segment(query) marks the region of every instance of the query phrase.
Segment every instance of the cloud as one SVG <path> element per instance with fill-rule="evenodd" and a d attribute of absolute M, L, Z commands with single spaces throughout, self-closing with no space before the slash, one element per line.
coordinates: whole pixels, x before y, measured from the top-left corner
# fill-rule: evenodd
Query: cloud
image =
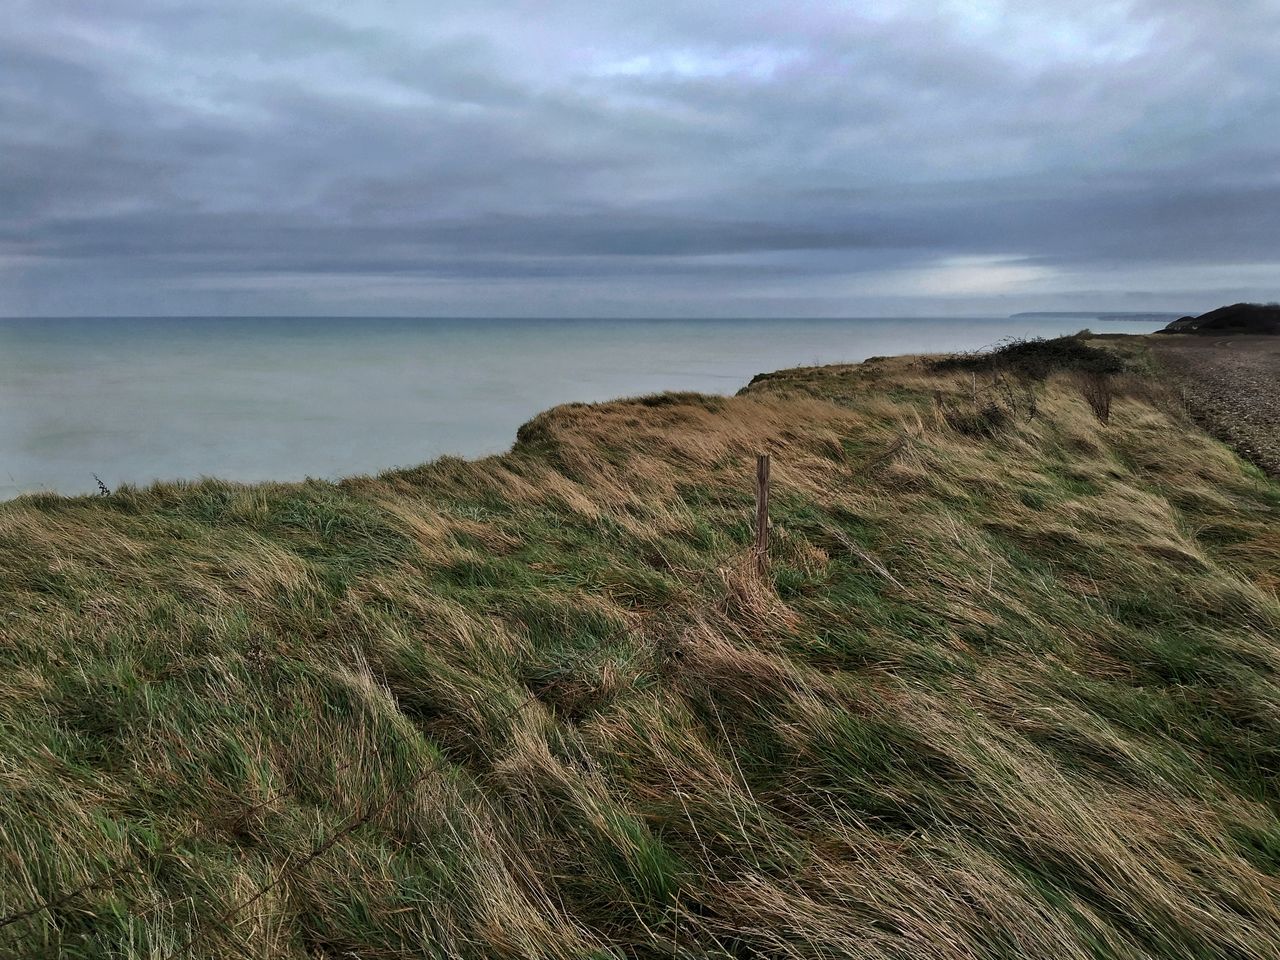
<path fill-rule="evenodd" d="M 668 314 L 966 312 L 1126 305 L 1190 310 L 1241 297 L 1273 296 L 1280 274 L 1280 155 L 1277 150 L 1280 8 L 1265 0 L 1217 8 L 1192 0 L 1120 0 L 1073 9 L 1047 0 L 835 3 L 825 0 L 601 4 L 564 0 L 537 3 L 296 0 L 125 0 L 89 6 L 69 0 L 16 0 L 0 53 L 0 313 L 289 312 Z"/>

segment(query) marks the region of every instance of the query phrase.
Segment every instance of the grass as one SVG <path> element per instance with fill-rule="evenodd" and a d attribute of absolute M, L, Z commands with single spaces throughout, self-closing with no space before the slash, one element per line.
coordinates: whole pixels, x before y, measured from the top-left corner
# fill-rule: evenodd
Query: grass
<path fill-rule="evenodd" d="M 975 434 L 953 421 L 1001 372 L 925 365 L 905 358 L 767 374 L 733 399 L 683 394 L 554 409 L 529 422 L 510 454 L 476 462 L 452 460 L 336 484 L 165 484 L 92 498 L 26 497 L 0 507 L 0 914 L 35 912 L 0 927 L 0 957 L 194 957 L 1249 958 L 1280 957 L 1280 489 L 1188 424 L 1128 351 L 1105 426 L 1091 410 L 1071 369 L 1037 370 L 1034 411 Z M 762 582 L 750 558 L 754 453 L 773 451 L 772 575 Z"/>

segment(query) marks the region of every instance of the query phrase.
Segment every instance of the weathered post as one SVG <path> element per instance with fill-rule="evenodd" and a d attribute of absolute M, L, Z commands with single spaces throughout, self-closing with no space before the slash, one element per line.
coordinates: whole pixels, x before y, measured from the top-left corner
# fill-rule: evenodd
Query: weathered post
<path fill-rule="evenodd" d="M 768 454 L 759 454 L 757 458 L 756 487 L 755 549 L 757 569 L 762 578 L 768 576 L 768 513 L 770 470 L 770 458 Z"/>

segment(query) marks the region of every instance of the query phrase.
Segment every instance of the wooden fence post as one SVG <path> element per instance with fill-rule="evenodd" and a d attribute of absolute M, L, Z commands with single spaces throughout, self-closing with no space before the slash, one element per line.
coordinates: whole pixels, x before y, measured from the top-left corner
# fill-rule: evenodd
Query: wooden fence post
<path fill-rule="evenodd" d="M 757 458 L 756 486 L 755 551 L 758 571 L 763 578 L 768 576 L 768 515 L 770 472 L 770 458 L 768 454 L 759 454 Z"/>

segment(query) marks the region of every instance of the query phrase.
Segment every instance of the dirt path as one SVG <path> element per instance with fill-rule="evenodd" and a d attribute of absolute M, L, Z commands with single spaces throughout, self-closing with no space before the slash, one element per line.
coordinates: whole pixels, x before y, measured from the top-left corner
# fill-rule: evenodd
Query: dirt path
<path fill-rule="evenodd" d="M 1150 337 L 1154 353 L 1170 376 L 1183 390 L 1190 408 L 1208 430 L 1273 476 L 1280 476 L 1280 336 L 1254 336 L 1206 337 L 1190 335 Z"/>

